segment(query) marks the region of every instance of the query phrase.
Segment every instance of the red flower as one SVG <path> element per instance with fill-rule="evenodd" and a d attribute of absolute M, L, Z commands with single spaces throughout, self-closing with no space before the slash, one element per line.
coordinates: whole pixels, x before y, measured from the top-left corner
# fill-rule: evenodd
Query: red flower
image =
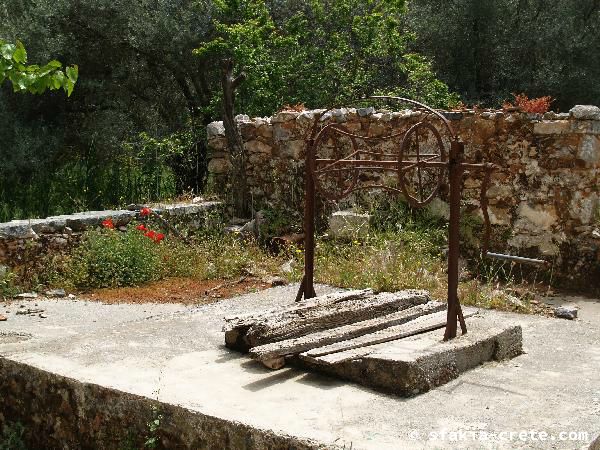
<path fill-rule="evenodd" d="M 111 217 L 106 219 L 102 221 L 102 226 L 109 229 L 114 229 L 115 227 Z"/>
<path fill-rule="evenodd" d="M 162 233 L 157 233 L 154 238 L 154 240 L 157 244 L 158 243 L 164 239 L 165 237 L 166 236 Z"/>
<path fill-rule="evenodd" d="M 154 240 L 156 235 L 156 232 L 152 230 L 149 230 L 143 235 L 149 238 Z"/>
<path fill-rule="evenodd" d="M 143 217 L 149 216 L 152 212 L 152 210 L 150 208 L 144 207 L 140 210 L 140 215 Z"/>
<path fill-rule="evenodd" d="M 140 231 L 145 231 L 143 232 L 147 231 L 147 228 L 143 225 L 145 224 L 141 224 L 137 226 L 136 229 Z"/>

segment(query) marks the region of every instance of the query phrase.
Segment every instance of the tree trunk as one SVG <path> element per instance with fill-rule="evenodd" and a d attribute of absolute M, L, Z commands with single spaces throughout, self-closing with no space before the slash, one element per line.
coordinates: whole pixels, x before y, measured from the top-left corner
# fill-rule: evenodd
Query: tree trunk
<path fill-rule="evenodd" d="M 236 76 L 233 75 L 233 62 L 230 58 L 223 61 L 221 82 L 223 91 L 223 121 L 226 135 L 231 155 L 231 160 L 233 167 L 232 174 L 232 186 L 234 201 L 235 213 L 242 217 L 247 217 L 249 213 L 248 206 L 248 198 L 246 178 L 246 169 L 247 155 L 235 118 L 234 105 L 235 107 L 235 90 L 245 78 L 245 74 L 243 72 Z"/>

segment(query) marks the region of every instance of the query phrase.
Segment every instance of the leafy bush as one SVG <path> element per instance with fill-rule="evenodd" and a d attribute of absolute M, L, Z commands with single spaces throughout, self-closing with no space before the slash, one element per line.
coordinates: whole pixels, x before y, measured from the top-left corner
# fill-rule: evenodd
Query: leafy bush
<path fill-rule="evenodd" d="M 0 268 L 0 299 L 4 297 L 11 297 L 17 294 L 19 290 L 16 284 L 17 276 L 12 272 L 7 269 Z"/>
<path fill-rule="evenodd" d="M 98 231 L 94 230 L 87 233 L 81 245 L 76 249 L 68 262 L 68 276 L 75 287 L 112 287 L 138 285 L 145 282 L 156 280 L 162 277 L 163 271 L 159 245 L 132 227 L 128 231 L 123 233 L 109 229 Z"/>
<path fill-rule="evenodd" d="M 530 99 L 527 95 L 523 94 L 513 94 L 514 98 L 514 105 L 509 102 L 505 102 L 502 107 L 506 109 L 511 108 L 517 108 L 521 111 L 527 113 L 535 113 L 542 114 L 546 113 L 549 109 L 551 104 L 554 100 L 551 96 L 546 96 L 538 98 L 534 98 Z"/>

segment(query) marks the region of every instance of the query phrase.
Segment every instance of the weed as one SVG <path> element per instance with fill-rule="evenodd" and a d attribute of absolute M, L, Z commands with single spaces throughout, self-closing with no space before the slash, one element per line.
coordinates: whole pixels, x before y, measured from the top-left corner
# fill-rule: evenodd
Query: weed
<path fill-rule="evenodd" d="M 17 277 L 14 273 L 4 266 L 0 266 L 0 298 L 7 298 L 12 297 L 17 294 L 20 290 L 17 285 Z"/>
<path fill-rule="evenodd" d="M 159 438 L 157 432 L 160 427 L 163 416 L 157 406 L 152 406 L 152 416 L 151 420 L 147 424 L 148 430 L 148 434 L 145 441 L 144 446 L 149 449 L 153 449 L 157 448 L 159 442 Z"/>
<path fill-rule="evenodd" d="M 2 431 L 0 434 L 0 450 L 27 450 L 27 447 L 24 442 L 23 437 L 25 430 L 24 426 L 19 422 L 13 423 L 7 423 L 3 426 Z"/>

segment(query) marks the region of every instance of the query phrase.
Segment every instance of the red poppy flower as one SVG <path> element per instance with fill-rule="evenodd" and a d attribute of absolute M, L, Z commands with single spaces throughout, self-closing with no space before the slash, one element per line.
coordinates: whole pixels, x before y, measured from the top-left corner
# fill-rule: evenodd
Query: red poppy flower
<path fill-rule="evenodd" d="M 156 232 L 152 230 L 149 230 L 143 235 L 151 239 L 154 239 L 156 235 Z"/>
<path fill-rule="evenodd" d="M 140 210 L 140 215 L 143 217 L 149 216 L 151 214 L 152 210 L 150 208 L 144 207 Z"/>
<path fill-rule="evenodd" d="M 114 229 L 114 224 L 112 220 L 112 218 L 108 218 L 102 221 L 102 226 L 109 229 Z"/>
<path fill-rule="evenodd" d="M 157 244 L 158 243 L 164 239 L 165 237 L 166 236 L 162 233 L 157 233 L 154 238 L 154 240 Z"/>
<path fill-rule="evenodd" d="M 143 225 L 145 224 L 141 224 L 137 226 L 136 229 L 140 231 L 145 231 L 143 232 L 147 231 L 147 228 Z"/>

